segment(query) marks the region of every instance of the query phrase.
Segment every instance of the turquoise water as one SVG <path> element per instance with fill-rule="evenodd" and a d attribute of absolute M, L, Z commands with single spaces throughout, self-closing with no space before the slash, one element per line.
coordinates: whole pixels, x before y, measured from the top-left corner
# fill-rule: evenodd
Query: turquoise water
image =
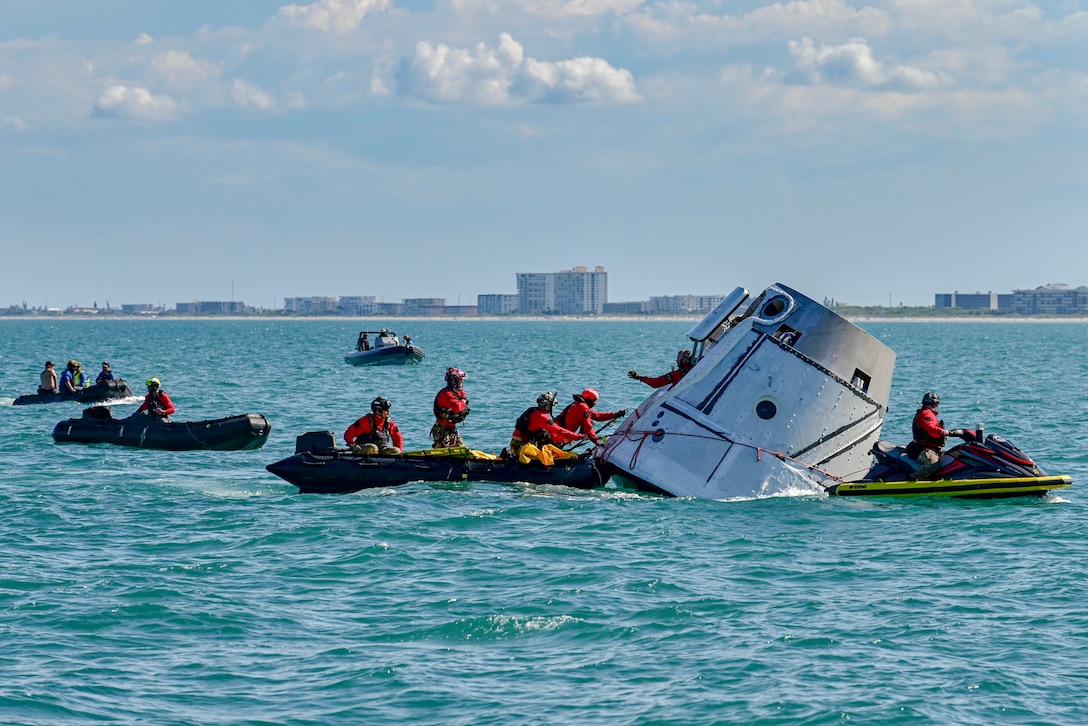
<path fill-rule="evenodd" d="M 309 430 L 343 431 L 378 394 L 388 397 L 410 448 L 427 446 L 431 404 L 447 364 L 465 369 L 473 413 L 462 429 L 470 446 L 495 451 L 507 442 L 515 416 L 543 390 L 560 390 L 561 401 L 588 384 L 601 390 L 601 409 L 632 408 L 650 391 L 624 373 L 666 371 L 691 322 L 396 322 L 429 356 L 420 367 L 352 368 L 341 361 L 362 328 L 358 321 L 0 321 L 0 365 L 0 719 L 3 723 L 310 724 L 692 724 L 957 723 L 1084 724 L 1088 719 L 1088 545 L 1085 361 L 1088 324 L 864 323 L 899 355 L 885 437 L 905 441 L 920 393 L 938 389 L 948 426 L 985 427 L 1015 442 L 1051 473 L 1071 474 L 1074 487 L 1044 499 L 968 502 L 934 499 L 869 502 L 803 496 L 728 503 L 494 484 L 423 485 L 344 496 L 301 495 L 262 467 L 293 452 L 294 436 Z M 92 371 L 106 358 L 130 384 L 158 375 L 186 421 L 247 412 L 266 414 L 274 426 L 266 448 L 253 452 L 150 452 L 106 446 L 57 446 L 49 436 L 56 421 L 80 414 L 78 404 L 14 407 L 3 404 L 34 389 L 44 359 L 78 358 Z"/>

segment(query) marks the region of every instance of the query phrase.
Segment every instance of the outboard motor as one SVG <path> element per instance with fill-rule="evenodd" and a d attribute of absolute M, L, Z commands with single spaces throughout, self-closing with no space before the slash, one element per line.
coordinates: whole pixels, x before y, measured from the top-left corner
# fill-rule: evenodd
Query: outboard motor
<path fill-rule="evenodd" d="M 323 431 L 319 432 L 310 432 L 299 435 L 296 439 L 295 454 L 305 453 L 324 454 L 330 453 L 336 449 L 335 435 L 332 431 Z"/>
<path fill-rule="evenodd" d="M 105 406 L 95 406 L 85 409 L 84 410 L 82 416 L 84 419 L 103 420 L 112 420 L 112 413 L 109 407 Z"/>

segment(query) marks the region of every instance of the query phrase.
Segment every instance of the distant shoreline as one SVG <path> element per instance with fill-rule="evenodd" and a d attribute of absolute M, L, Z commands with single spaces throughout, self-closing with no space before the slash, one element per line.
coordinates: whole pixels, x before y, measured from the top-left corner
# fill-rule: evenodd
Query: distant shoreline
<path fill-rule="evenodd" d="M 417 316 L 365 317 L 343 316 L 284 316 L 176 315 L 162 316 L 140 315 L 14 315 L 0 316 L 0 320 L 55 321 L 85 322 L 98 320 L 117 321 L 231 321 L 276 322 L 294 321 L 303 322 L 344 322 L 365 323 L 377 328 L 405 322 L 594 322 L 698 322 L 703 316 L 656 315 L 634 316 L 603 315 L 597 316 Z M 1045 317 L 1023 316 L 924 316 L 896 317 L 843 315 L 845 319 L 853 323 L 893 322 L 916 323 L 1087 323 L 1088 316 L 1051 316 Z"/>

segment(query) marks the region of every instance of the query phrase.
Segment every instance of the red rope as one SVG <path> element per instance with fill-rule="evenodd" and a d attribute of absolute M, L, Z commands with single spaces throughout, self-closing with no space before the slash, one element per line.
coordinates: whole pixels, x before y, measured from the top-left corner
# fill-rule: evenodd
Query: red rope
<path fill-rule="evenodd" d="M 728 441 L 729 444 L 750 448 L 755 450 L 758 461 L 762 462 L 762 453 L 765 452 L 783 461 L 792 463 L 827 478 L 842 482 L 846 479 L 789 456 L 781 452 L 735 441 Z M 629 429 L 614 435 L 635 440 L 637 435 L 638 442 L 629 464 L 632 470 L 636 467 L 638 458 L 646 438 L 655 434 L 660 430 L 638 430 Z M 716 441 L 723 441 L 720 437 L 689 433 L 671 432 L 667 433 L 661 430 L 662 435 L 667 435 L 706 439 Z"/>

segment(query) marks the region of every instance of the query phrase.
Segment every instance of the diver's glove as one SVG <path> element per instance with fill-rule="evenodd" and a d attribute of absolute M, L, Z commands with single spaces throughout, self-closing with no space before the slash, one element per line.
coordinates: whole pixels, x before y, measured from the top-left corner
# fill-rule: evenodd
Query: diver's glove
<path fill-rule="evenodd" d="M 967 433 L 965 429 L 950 429 L 946 432 L 949 437 L 960 438 L 965 440 L 968 438 Z"/>
<path fill-rule="evenodd" d="M 628 372 L 627 376 L 633 379 L 639 379 L 639 375 L 636 371 L 632 370 Z"/>
<path fill-rule="evenodd" d="M 628 411 L 627 409 L 620 409 L 617 413 L 617 418 L 623 417 L 627 415 Z"/>

